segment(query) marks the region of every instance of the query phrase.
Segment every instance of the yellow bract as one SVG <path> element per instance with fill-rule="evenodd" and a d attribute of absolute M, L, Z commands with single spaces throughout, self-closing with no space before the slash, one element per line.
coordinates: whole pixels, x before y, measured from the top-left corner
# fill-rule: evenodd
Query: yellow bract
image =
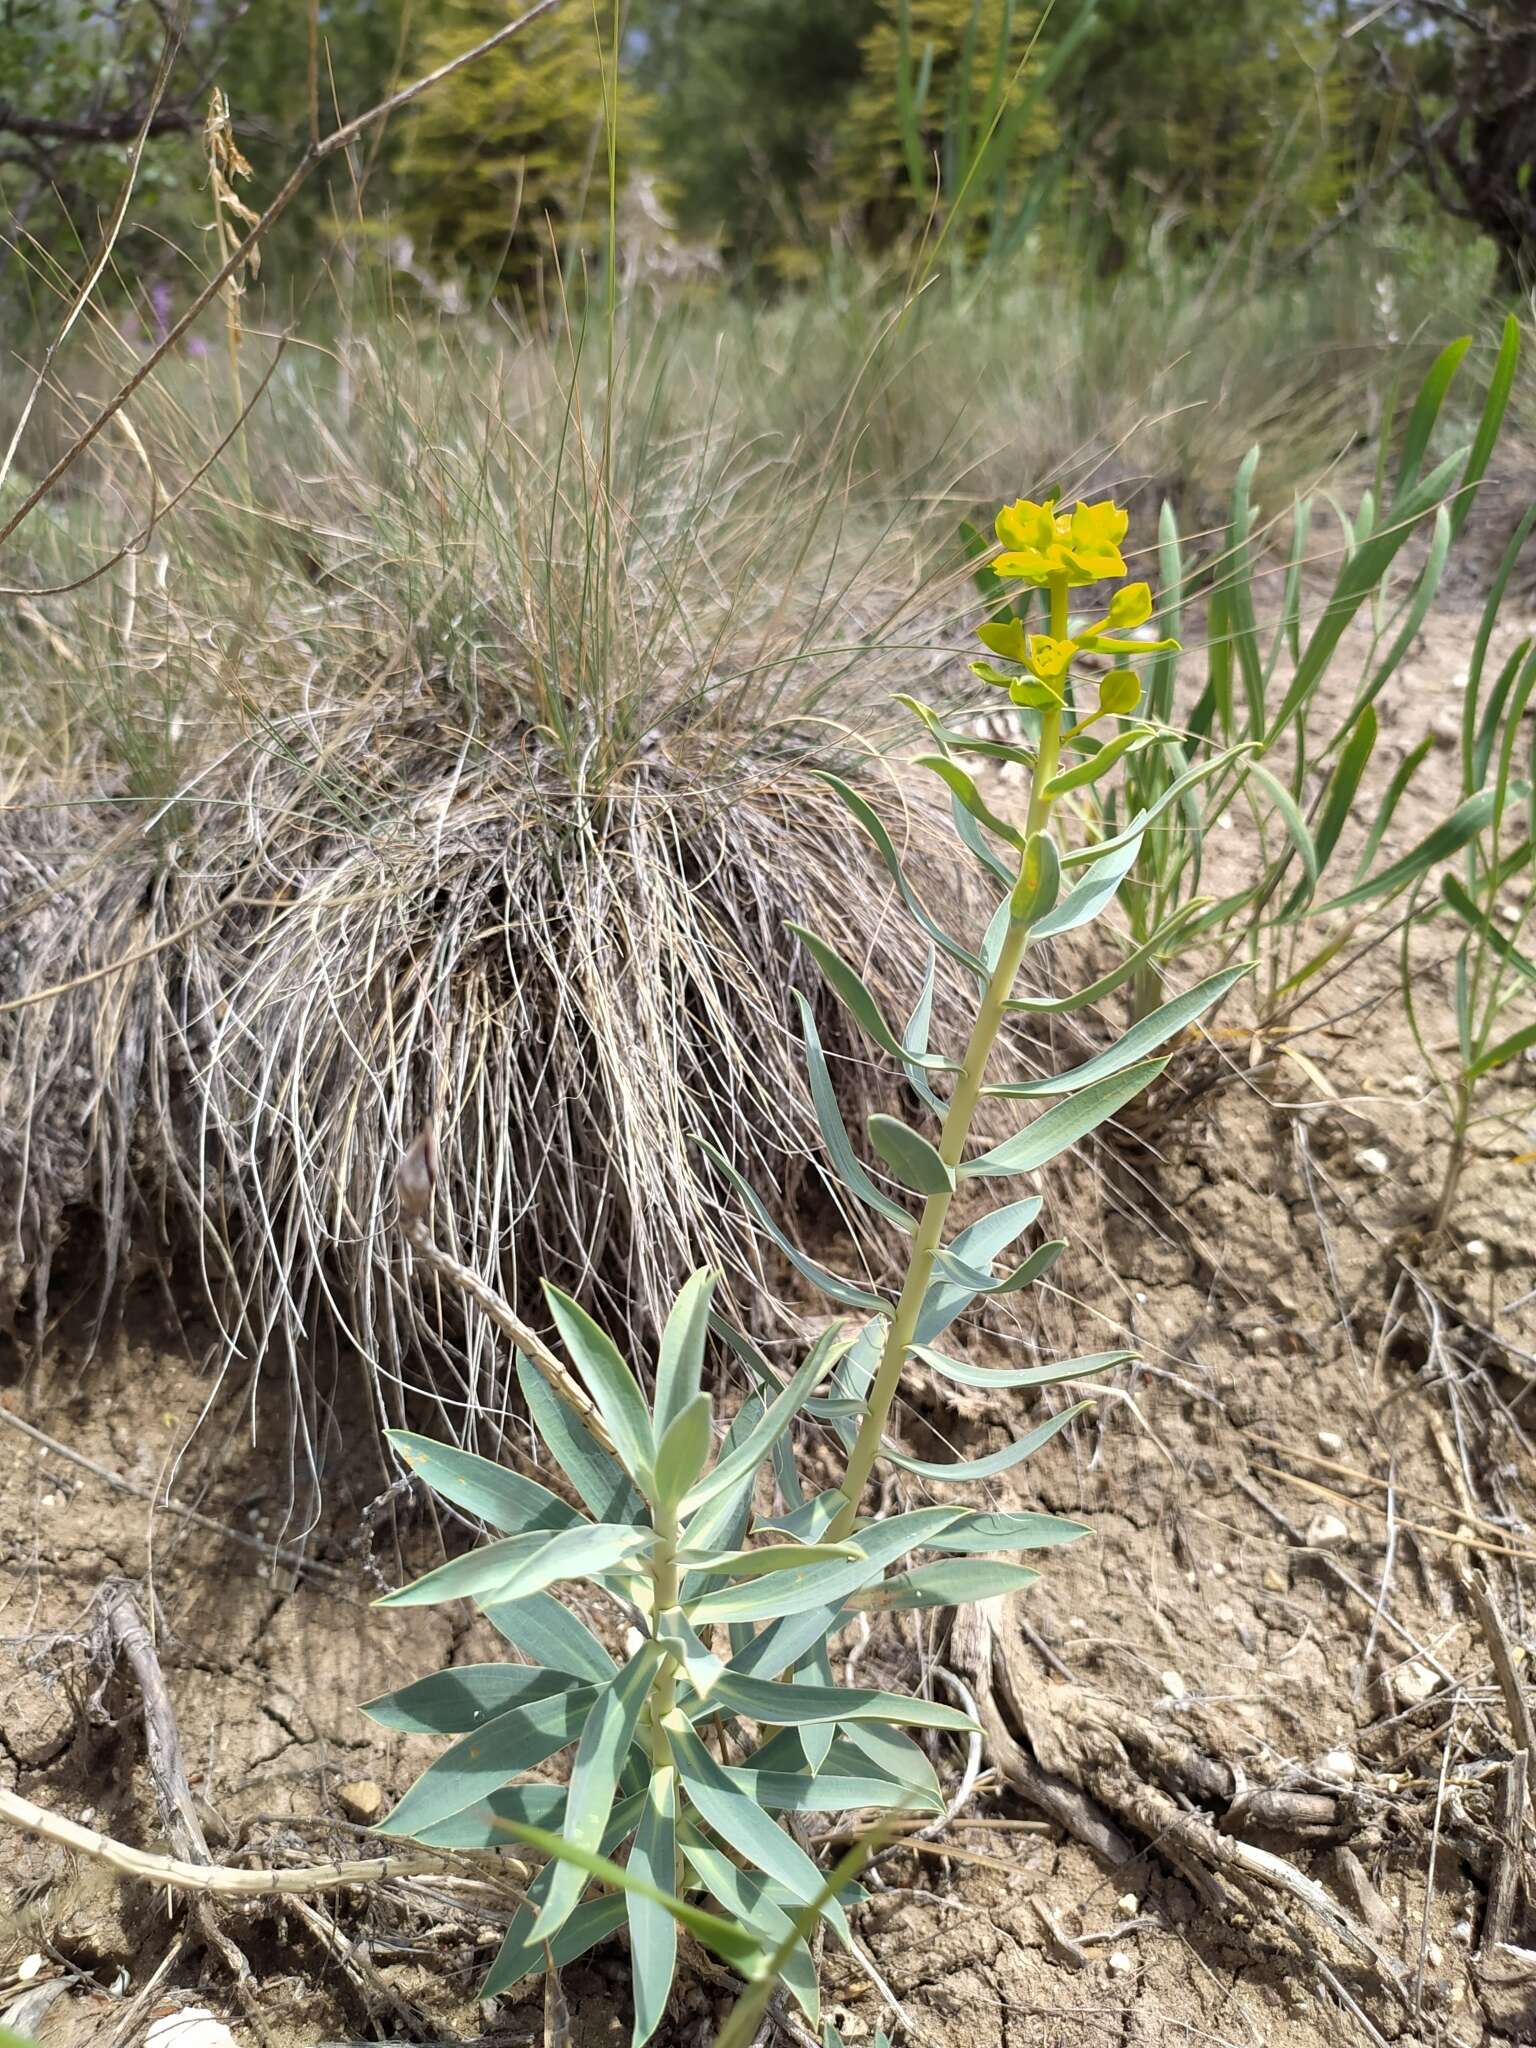
<path fill-rule="evenodd" d="M 1150 587 L 1145 581 L 1127 585 L 1112 596 L 1107 617 L 1104 623 L 1110 630 L 1125 630 L 1140 626 L 1150 619 L 1153 609 L 1153 601 Z"/>
<path fill-rule="evenodd" d="M 1070 515 L 1058 510 L 1054 500 L 1039 503 L 1022 499 L 1002 508 L 996 518 L 996 532 L 1004 550 L 991 565 L 996 574 L 1044 587 L 1057 578 L 1072 586 L 1123 577 L 1127 573 L 1119 547 L 1128 528 L 1128 514 L 1108 499 L 1092 505 L 1080 502 Z"/>
<path fill-rule="evenodd" d="M 975 629 L 977 637 L 988 650 L 1002 658 L 1023 664 L 1027 657 L 1026 637 L 1022 622 L 1015 617 L 1002 622 L 990 622 Z"/>
<path fill-rule="evenodd" d="M 1026 666 L 1037 679 L 1047 682 L 1059 680 L 1067 671 L 1078 648 L 1078 643 L 1070 639 L 1055 639 L 1046 635 L 1030 635 L 1027 643 Z"/>

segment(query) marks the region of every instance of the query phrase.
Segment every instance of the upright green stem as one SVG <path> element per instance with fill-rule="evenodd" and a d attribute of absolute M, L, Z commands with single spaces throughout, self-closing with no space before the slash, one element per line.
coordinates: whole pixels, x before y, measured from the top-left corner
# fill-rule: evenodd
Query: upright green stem
<path fill-rule="evenodd" d="M 890 1325 L 859 1431 L 839 1489 L 844 1497 L 826 1540 L 845 1541 L 856 1522 L 859 1503 L 876 1460 L 930 1282 L 954 1194 L 948 1191 L 927 1198 L 913 1241 L 908 1270 Z M 1011 922 L 982 998 L 958 1076 L 945 1113 L 938 1149 L 943 1162 L 954 1171 L 961 1164 L 986 1071 L 1031 934 L 1031 923 Z M 1044 830 L 1052 807 L 1045 790 L 1058 769 L 1062 712 L 1044 713 L 1031 790 L 1025 837 Z M 1067 585 L 1053 578 L 1050 592 L 1052 637 L 1064 640 L 1067 626 Z"/>
<path fill-rule="evenodd" d="M 676 1502 L 657 1508 L 654 1516 L 657 1538 L 651 1557 L 653 1596 L 653 1627 L 666 1612 L 679 1606 L 680 1580 L 677 1553 L 680 1532 Z M 671 1761 L 662 1723 L 675 1705 L 676 1664 L 671 1657 L 663 1657 L 650 1693 L 651 1749 L 653 1761 L 659 1769 Z"/>

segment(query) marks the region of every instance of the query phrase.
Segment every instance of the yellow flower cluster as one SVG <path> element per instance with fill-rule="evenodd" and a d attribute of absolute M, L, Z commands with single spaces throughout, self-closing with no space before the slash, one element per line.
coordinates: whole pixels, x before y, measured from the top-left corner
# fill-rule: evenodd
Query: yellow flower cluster
<path fill-rule="evenodd" d="M 1128 528 L 1128 514 L 1108 499 L 1092 505 L 1080 502 L 1070 515 L 1058 511 L 1054 499 L 1041 504 L 1022 499 L 1000 509 L 994 526 L 1004 551 L 991 564 L 996 575 L 1044 586 L 1059 575 L 1071 586 L 1124 577 L 1127 571 L 1119 548 Z"/>
<path fill-rule="evenodd" d="M 1109 499 L 1091 505 L 1080 502 L 1070 514 L 1058 510 L 1055 499 L 1040 503 L 1022 499 L 999 510 L 995 528 L 1003 549 L 989 565 L 996 576 L 1050 589 L 1054 622 L 1065 620 L 1065 591 L 1072 587 L 1123 578 L 1127 572 L 1121 549 L 1128 527 L 1128 514 Z M 1008 675 L 983 662 L 971 665 L 984 680 L 1009 689 L 1015 703 L 1038 707 L 1058 706 L 1064 699 L 1066 677 L 1079 650 L 1140 655 L 1176 645 L 1173 641 L 1125 642 L 1113 637 L 1145 624 L 1153 614 L 1153 597 L 1146 582 L 1135 582 L 1114 593 L 1104 618 L 1068 637 L 1059 633 L 1027 633 L 1018 617 L 981 625 L 976 633 L 988 651 L 1025 672 Z"/>

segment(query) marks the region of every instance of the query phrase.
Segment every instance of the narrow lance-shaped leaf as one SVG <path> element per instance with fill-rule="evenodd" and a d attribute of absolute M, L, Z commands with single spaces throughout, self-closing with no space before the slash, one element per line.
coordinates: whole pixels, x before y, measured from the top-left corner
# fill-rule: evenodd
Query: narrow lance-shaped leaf
<path fill-rule="evenodd" d="M 970 1460 L 938 1461 L 917 1460 L 891 1450 L 885 1452 L 888 1461 L 920 1477 L 950 1483 L 960 1483 L 994 1476 L 1022 1462 L 1041 1448 L 1080 1414 L 1093 1405 L 1090 1401 L 1082 1401 L 1053 1417 L 1022 1438 L 994 1453 Z"/>
<path fill-rule="evenodd" d="M 610 1656 L 584 1624 L 552 1595 L 545 1591 L 519 1600 L 489 1605 L 483 1609 L 486 1617 L 508 1642 L 547 1669 L 597 1683 L 606 1682 L 616 1668 Z"/>
<path fill-rule="evenodd" d="M 542 1376 L 521 1353 L 515 1354 L 515 1366 L 522 1397 L 541 1439 L 594 1517 L 601 1522 L 634 1524 L 644 1516 L 644 1503 L 623 1468 L 595 1441 L 569 1405 L 556 1396 Z"/>
<path fill-rule="evenodd" d="M 391 1445 L 438 1497 L 508 1535 L 571 1526 L 581 1516 L 542 1485 L 491 1461 L 408 1431 L 396 1429 L 385 1432 Z"/>
<path fill-rule="evenodd" d="M 994 1560 L 957 1558 L 917 1567 L 854 1596 L 850 1604 L 860 1611 L 879 1612 L 960 1606 L 1024 1590 L 1038 1579 L 1039 1574 L 1028 1568 Z"/>
<path fill-rule="evenodd" d="M 665 1892 L 630 1871 L 563 1838 L 533 1827 L 511 1826 L 512 1837 L 552 1858 L 573 1863 L 585 1874 L 625 1893 L 636 1893 L 665 1908 L 679 1924 L 750 1979 L 759 1973 L 765 1961 L 760 1941 L 747 1930 Z"/>
<path fill-rule="evenodd" d="M 988 1084 L 982 1093 L 1000 1099 L 1031 1099 L 1069 1094 L 1134 1064 L 1157 1047 L 1184 1031 L 1207 1010 L 1219 1002 L 1252 968 L 1246 965 L 1216 973 L 1131 1026 L 1113 1046 L 1064 1074 L 1015 1083 Z"/>
<path fill-rule="evenodd" d="M 700 1392 L 680 1409 L 662 1436 L 657 1447 L 654 1477 L 657 1503 L 665 1506 L 679 1501 L 700 1476 L 712 1448 L 712 1407 L 709 1395 Z"/>
<path fill-rule="evenodd" d="M 613 1807 L 620 1772 L 636 1730 L 658 1660 L 657 1647 L 647 1643 L 598 1696 L 583 1729 L 571 1772 L 563 1832 L 564 1853 L 529 1939 L 550 1941 L 574 1908 L 586 1884 L 589 1873 L 570 1856 L 573 1849 L 597 1853 Z"/>
<path fill-rule="evenodd" d="M 811 1094 L 821 1135 L 832 1164 L 843 1187 L 882 1216 L 907 1231 L 913 1226 L 906 1210 L 873 1181 L 856 1154 L 845 1125 L 811 1007 L 803 995 L 797 990 L 793 992 L 800 1012 Z"/>
<path fill-rule="evenodd" d="M 1120 1110 L 1165 1070 L 1167 1057 L 1144 1062 L 1087 1086 L 1039 1117 L 1023 1131 L 970 1162 L 961 1163 L 960 1177 L 995 1177 L 1036 1170 L 1054 1159 Z"/>
<path fill-rule="evenodd" d="M 926 1196 L 951 1193 L 955 1183 L 954 1172 L 927 1139 L 897 1118 L 878 1113 L 870 1116 L 867 1127 L 872 1147 L 902 1184 Z"/>
<path fill-rule="evenodd" d="M 663 2018 L 673 1982 L 676 1959 L 676 1920 L 654 1893 L 673 1893 L 677 1885 L 676 1819 L 677 1815 L 677 1781 L 674 1767 L 663 1763 L 653 1772 L 628 1862 L 629 1871 L 652 1890 L 631 1889 L 624 1896 L 630 1936 L 630 1956 L 634 2012 L 631 2048 L 643 2048 Z"/>
<path fill-rule="evenodd" d="M 827 1269 L 811 1258 L 782 1231 L 751 1185 L 709 1141 L 701 1137 L 696 1140 L 699 1147 L 734 1188 L 758 1226 L 783 1254 L 794 1268 L 832 1300 L 844 1306 L 870 1311 L 883 1311 L 886 1305 L 879 1295 Z"/>
<path fill-rule="evenodd" d="M 621 1459 L 642 1492 L 646 1491 L 656 1447 L 650 1417 L 634 1374 L 605 1331 L 572 1298 L 546 1281 L 543 1290 L 562 1340 L 601 1415 Z"/>
<path fill-rule="evenodd" d="M 598 1694 L 598 1687 L 583 1686 L 511 1710 L 458 1739 L 426 1769 L 379 1828 L 388 1835 L 416 1836 L 420 1830 L 451 1817 L 559 1751 L 579 1736 Z"/>
<path fill-rule="evenodd" d="M 887 829 L 873 808 L 843 780 L 826 770 L 815 770 L 816 778 L 830 787 L 874 844 L 883 864 L 894 882 L 905 906 L 923 931 L 936 947 L 964 966 L 973 967 L 977 964 L 974 954 L 933 918 L 907 880 L 899 855 Z"/>
<path fill-rule="evenodd" d="M 881 1049 L 900 1059 L 913 1059 L 927 1069 L 950 1070 L 952 1063 L 928 1053 L 920 1058 L 904 1049 L 891 1030 L 874 997 L 858 974 L 829 943 L 791 921 L 788 926 L 811 953 L 827 982 L 868 1038 Z"/>
<path fill-rule="evenodd" d="M 802 1848 L 737 1788 L 695 1733 L 684 1714 L 674 1713 L 664 1721 L 665 1734 L 685 1790 L 705 1821 L 746 1860 L 785 1887 L 803 1905 L 820 1900 L 823 1888 L 822 1874 Z M 825 1906 L 826 1916 L 845 1945 L 851 1945 L 845 1914 L 839 1904 L 831 1899 Z"/>
<path fill-rule="evenodd" d="M 570 1673 L 508 1663 L 456 1666 L 436 1673 L 396 1691 L 362 1703 L 360 1710 L 380 1726 L 412 1733 L 455 1735 L 468 1732 L 515 1706 L 573 1689 L 580 1681 Z"/>
<path fill-rule="evenodd" d="M 722 1492 L 734 1486 L 745 1475 L 755 1471 L 822 1378 L 831 1370 L 846 1343 L 836 1326 L 819 1337 L 799 1369 L 764 1410 L 761 1418 L 735 1447 L 726 1453 L 685 1497 L 679 1511 L 684 1517 L 692 1516 Z M 684 1545 L 695 1540 L 691 1523 L 683 1532 Z"/>
<path fill-rule="evenodd" d="M 659 1442 L 666 1429 L 700 1392 L 713 1293 L 719 1276 L 706 1268 L 691 1274 L 680 1290 L 664 1326 L 657 1363 L 654 1408 L 654 1428 Z"/>

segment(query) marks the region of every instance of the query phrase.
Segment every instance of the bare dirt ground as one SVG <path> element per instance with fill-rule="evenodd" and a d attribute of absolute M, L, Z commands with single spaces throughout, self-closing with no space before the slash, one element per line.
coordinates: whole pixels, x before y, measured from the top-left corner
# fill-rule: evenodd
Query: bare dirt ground
<path fill-rule="evenodd" d="M 1536 1829 L 1500 1823 L 1535 1651 L 1536 1212 L 1531 1067 L 1504 1086 L 1511 1123 L 1484 1126 L 1449 1238 L 1426 1241 L 1421 1224 L 1443 1155 L 1444 1121 L 1393 993 L 1395 961 L 1383 948 L 1329 990 L 1288 1049 L 1252 1038 L 1239 1012 L 1130 1119 L 1122 1140 L 1049 1191 L 1076 1245 L 1022 1322 L 992 1323 L 975 1355 L 997 1361 L 1134 1342 L 1144 1362 L 1109 1379 L 1112 1396 L 993 1493 L 1084 1518 L 1094 1539 L 1052 1556 L 1030 1595 L 949 1638 L 931 1625 L 843 1641 L 862 1678 L 913 1687 L 939 1663 L 985 1695 L 993 1744 L 977 1789 L 939 1839 L 885 1859 L 859 1932 L 917 2040 L 984 2048 L 1520 2042 L 1536 2039 Z M 445 1609 L 375 1613 L 372 1593 L 435 1556 L 436 1531 L 386 1484 L 360 1387 L 337 1366 L 321 1521 L 306 1539 L 293 1524 L 281 1390 L 208 1403 L 202 1330 L 175 1326 L 145 1282 L 118 1340 L 91 1358 L 64 1316 L 44 1366 L 0 1349 L 0 1786 L 126 1842 L 162 1847 L 138 1693 L 101 1653 L 102 1588 L 128 1586 L 152 1627 L 210 1854 L 235 1863 L 249 1841 L 288 1863 L 368 1853 L 353 1815 L 405 1788 L 432 1746 L 374 1729 L 356 1703 L 443 1663 L 496 1654 L 488 1632 Z M 535 1986 L 484 2010 L 474 1996 L 510 1902 L 463 1876 L 217 1910 L 254 1975 L 244 1998 L 178 1902 L 8 1827 L 0 1836 L 0 2002 L 58 1984 L 31 2008 L 43 2044 L 134 2040 L 154 2012 L 197 1994 L 247 2039 L 536 2039 L 546 2023 Z M 920 1453 L 944 1442 L 973 1456 L 1018 1434 L 1026 1397 L 960 1396 L 915 1396 L 903 1426 Z M 1402 735 L 1452 714 L 1476 599 L 1443 609 L 1399 696 Z M 627 1957 L 617 1941 L 564 1972 L 574 2043 L 628 2040 Z M 848 2041 L 871 2038 L 883 2003 L 859 1959 L 827 1953 L 827 2003 Z M 695 1954 L 664 2039 L 707 2042 L 732 1994 Z M 1408 845 L 1452 792 L 1453 758 L 1438 750 L 1394 840 Z M 153 1508 L 175 1466 L 174 1498 L 196 1500 L 216 1529 Z M 1018 1788 L 1034 1772 L 1058 1801 L 1054 1820 Z M 260 1547 L 280 1540 L 313 1560 L 298 1572 Z M 1081 1838 L 1107 1826 L 1118 1846 L 1106 1861 Z M 960 1784 L 962 1751 L 937 1751 L 947 1784 Z M 64 1459 L 20 1424 L 91 1462 Z"/>

